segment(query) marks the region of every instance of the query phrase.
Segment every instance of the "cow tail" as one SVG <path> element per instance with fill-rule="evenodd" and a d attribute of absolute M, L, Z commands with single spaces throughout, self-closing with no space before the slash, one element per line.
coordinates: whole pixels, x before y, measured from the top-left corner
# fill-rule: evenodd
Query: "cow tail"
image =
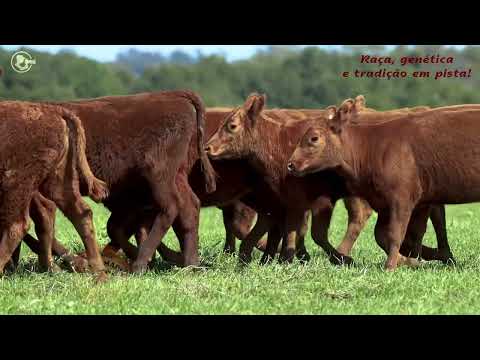
<path fill-rule="evenodd" d="M 97 203 L 105 199 L 108 195 L 108 187 L 105 182 L 95 177 L 88 163 L 86 155 L 86 138 L 84 129 L 79 118 L 69 110 L 63 109 L 62 117 L 66 122 L 69 129 L 69 151 L 73 151 L 71 158 L 75 160 L 77 170 L 79 174 L 80 181 L 86 185 L 88 189 L 88 196 Z"/>
<path fill-rule="evenodd" d="M 204 138 L 205 116 L 205 107 L 202 101 L 199 96 L 192 92 L 187 92 L 188 98 L 192 103 L 195 108 L 197 117 L 197 150 L 201 163 L 202 170 L 204 177 L 206 185 L 206 189 L 207 193 L 213 193 L 216 189 L 216 174 L 204 148 Z"/>

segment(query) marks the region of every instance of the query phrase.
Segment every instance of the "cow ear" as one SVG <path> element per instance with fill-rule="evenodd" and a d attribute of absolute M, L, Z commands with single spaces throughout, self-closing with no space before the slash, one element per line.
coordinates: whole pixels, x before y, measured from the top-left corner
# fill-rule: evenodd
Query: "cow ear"
<path fill-rule="evenodd" d="M 358 112 L 363 111 L 365 108 L 366 101 L 364 96 L 362 95 L 358 95 L 355 99 L 355 111 Z"/>
<path fill-rule="evenodd" d="M 337 110 L 337 109 L 335 105 L 333 105 L 326 108 L 327 115 L 327 119 L 329 122 L 333 121 L 334 117 L 336 116 Z"/>
<path fill-rule="evenodd" d="M 331 130 L 337 134 L 341 133 L 343 128 L 350 120 L 354 112 L 355 105 L 355 101 L 352 99 L 347 99 L 341 104 L 337 110 L 335 115 L 330 124 Z"/>
<path fill-rule="evenodd" d="M 262 94 L 262 95 L 258 94 L 254 93 L 256 94 L 251 94 L 247 99 L 244 105 L 244 109 L 246 113 L 251 121 L 251 125 L 254 126 L 257 118 L 263 110 L 265 106 L 266 100 L 266 95 Z"/>
<path fill-rule="evenodd" d="M 327 123 L 331 130 L 335 133 L 339 133 L 341 128 L 338 120 L 338 110 L 336 106 L 333 105 L 326 108 Z"/>

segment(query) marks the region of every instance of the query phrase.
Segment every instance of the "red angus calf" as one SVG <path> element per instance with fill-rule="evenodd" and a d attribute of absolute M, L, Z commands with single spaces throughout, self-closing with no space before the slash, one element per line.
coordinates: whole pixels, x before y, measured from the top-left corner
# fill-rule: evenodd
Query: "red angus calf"
<path fill-rule="evenodd" d="M 41 200 L 46 197 L 55 202 L 80 234 L 85 246 L 89 265 L 92 271 L 99 273 L 100 279 L 105 277 L 104 266 L 96 243 L 91 211 L 80 195 L 80 187 L 96 201 L 102 200 L 107 194 L 106 185 L 92 174 L 85 155 L 85 135 L 79 119 L 71 112 L 59 106 L 13 101 L 0 102 L 0 133 L 2 137 L 0 144 L 0 191 L 2 202 L 0 209 L 0 225 L 2 232 L 0 243 L 0 273 L 11 257 L 27 230 L 29 209 L 42 207 Z M 53 263 L 51 250 L 53 224 L 48 224 L 46 233 L 42 233 L 39 259 L 42 267 L 49 269 Z"/>
<path fill-rule="evenodd" d="M 378 124 L 367 124 L 363 118 L 369 115 L 359 111 L 354 100 L 348 99 L 339 108 L 329 107 L 328 121 L 320 121 L 306 132 L 291 158 L 291 171 L 299 176 L 328 169 L 333 170 L 345 180 L 349 193 L 364 197 L 379 214 L 375 230 L 376 241 L 388 255 L 385 265 L 387 270 L 394 270 L 398 264 L 411 262 L 399 253 L 405 235 L 413 225 L 424 232 L 431 204 L 456 204 L 480 201 L 480 109 L 474 106 L 434 109 L 418 113 L 411 113 L 390 121 Z M 414 245 L 420 250 L 421 236 L 414 240 Z"/>

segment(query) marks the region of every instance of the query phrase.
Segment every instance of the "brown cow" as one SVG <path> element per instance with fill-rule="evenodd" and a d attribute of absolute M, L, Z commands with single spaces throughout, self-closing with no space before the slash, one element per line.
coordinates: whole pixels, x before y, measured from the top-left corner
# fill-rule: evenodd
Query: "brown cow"
<path fill-rule="evenodd" d="M 385 265 L 387 270 L 394 270 L 398 264 L 413 262 L 399 253 L 405 234 L 412 225 L 425 231 L 430 204 L 456 204 L 480 201 L 480 149 L 480 109 L 474 106 L 447 107 L 416 113 L 411 113 L 390 121 L 378 124 L 369 124 L 364 120 L 370 115 L 360 112 L 354 100 L 348 99 L 338 108 L 328 107 L 328 121 L 320 121 L 305 133 L 290 160 L 290 171 L 298 176 L 319 171 L 332 170 L 344 179 L 349 192 L 364 197 L 379 214 L 375 230 L 376 241 L 388 255 Z M 413 239 L 420 253 L 421 237 Z"/>
<path fill-rule="evenodd" d="M 104 179 L 110 185 L 110 197 L 104 202 L 106 205 L 128 203 L 133 197 L 148 197 L 157 211 L 154 223 L 147 240 L 142 243 L 138 250 L 133 249 L 129 257 L 136 258 L 131 270 L 138 273 L 144 271 L 165 233 L 174 222 L 178 231 L 182 233 L 184 241 L 183 262 L 185 266 L 198 265 L 198 223 L 200 202 L 188 183 L 188 175 L 195 162 L 200 159 L 203 177 L 203 185 L 207 192 L 215 191 L 215 177 L 213 169 L 203 149 L 204 115 L 204 106 L 199 96 L 189 91 L 165 91 L 125 96 L 106 97 L 61 104 L 80 116 L 87 136 L 87 157 L 94 173 Z M 129 242 L 122 237 L 120 241 Z"/>
<path fill-rule="evenodd" d="M 263 110 L 265 103 L 265 96 L 252 95 L 247 100 L 243 107 L 237 108 L 229 114 L 223 124 L 208 142 L 206 150 L 212 159 L 246 159 L 257 172 L 262 175 L 270 190 L 276 197 L 276 203 L 280 204 L 281 209 L 269 208 L 278 214 L 276 221 L 286 224 L 287 241 L 283 241 L 281 259 L 291 261 L 295 252 L 295 233 L 300 231 L 304 224 L 305 215 L 310 209 L 314 209 L 312 225 L 322 224 L 322 219 L 326 218 L 333 207 L 333 203 L 343 191 L 341 181 L 336 181 L 337 176 L 332 173 L 330 181 L 325 181 L 325 189 L 320 191 L 303 180 L 288 175 L 284 165 L 296 143 L 295 138 L 299 139 L 302 134 L 311 124 L 308 115 L 303 114 L 299 117 L 290 116 L 287 111 L 272 111 L 267 115 Z M 328 242 L 326 227 L 322 225 L 322 229 L 312 228 L 312 235 L 317 243 L 332 257 L 343 258 Z M 244 241 L 241 246 L 241 261 L 249 262 L 254 242 Z M 267 252 L 270 257 L 276 250 L 276 245 L 272 244 L 271 248 Z M 317 111 L 320 115 L 324 111 Z"/>
<path fill-rule="evenodd" d="M 250 184 L 255 183 L 256 179 L 251 177 L 240 162 L 218 162 L 214 165 L 219 172 L 217 181 L 219 185 L 217 191 L 210 193 L 205 189 L 205 177 L 201 161 L 197 161 L 199 153 L 190 151 L 189 163 L 194 163 L 189 179 L 196 194 L 200 197 L 202 206 L 220 206 L 224 212 L 224 217 L 227 228 L 232 234 L 240 238 L 246 237 L 256 213 L 247 206 L 234 201 L 250 191 Z M 144 229 L 140 227 L 145 221 L 144 217 L 148 217 L 149 229 L 158 212 L 154 205 L 148 184 L 142 184 L 139 186 L 131 187 L 128 194 L 118 190 L 113 189 L 109 198 L 104 203 L 112 212 L 107 224 L 107 231 L 112 241 L 103 251 L 112 260 L 112 256 L 120 247 L 120 243 L 124 244 L 124 251 L 133 259 L 137 251 L 133 246 L 125 245 L 132 234 L 138 233 L 140 238 L 144 238 Z M 98 116 L 95 112 L 102 111 L 101 107 L 97 105 L 100 109 L 92 108 L 89 103 L 94 101 L 86 102 L 73 102 L 72 109 L 82 113 L 87 131 L 87 135 L 89 139 L 93 138 L 100 142 L 100 134 L 94 135 L 99 131 L 91 125 L 88 120 Z M 211 135 L 225 115 L 214 111 L 209 114 L 210 122 L 216 119 L 217 123 L 213 126 L 207 127 L 207 135 Z M 75 260 L 61 244 L 55 241 L 54 246 L 54 253 L 58 256 L 68 257 L 69 262 Z M 113 102 L 121 101 L 125 102 L 132 98 L 130 110 L 140 106 L 137 96 L 107 98 Z M 107 173 L 109 164 L 97 161 L 93 168 L 95 172 Z M 183 247 L 183 236 L 181 223 L 177 218 L 173 227 Z M 25 241 L 34 252 L 38 251 L 38 245 L 31 236 L 27 234 Z M 234 249 L 235 244 L 231 242 L 232 238 L 230 236 L 225 246 L 227 251 Z M 97 156 L 91 149 L 95 144 L 90 141 L 88 149 L 90 158 Z M 81 262 L 73 267 L 83 267 Z M 95 100 L 100 103 L 106 98 Z M 111 116 L 116 115 L 109 113 L 105 116 Z M 167 250 L 163 245 L 159 248 Z"/>
<path fill-rule="evenodd" d="M 238 198 L 241 193 L 245 194 L 252 186 L 252 181 L 246 186 L 247 181 L 245 164 L 239 162 L 225 161 L 212 161 L 213 165 L 219 178 L 217 182 L 217 191 L 211 195 L 204 192 L 202 178 L 199 167 L 193 169 L 189 181 L 201 202 L 202 206 L 214 206 L 228 203 L 234 198 Z M 253 210 L 241 202 L 236 201 L 231 205 L 222 206 L 226 235 L 225 252 L 234 252 L 235 246 L 235 236 L 243 240 L 247 235 L 255 215 Z M 153 214 L 146 213 L 140 216 L 142 210 L 136 210 L 137 216 L 131 215 L 134 204 L 125 204 L 125 216 L 119 216 L 122 211 L 116 211 L 116 216 L 109 219 L 108 229 L 112 240 L 116 233 L 128 238 L 135 233 L 145 233 L 145 229 L 149 229 Z M 348 227 L 345 237 L 337 249 L 340 254 L 349 255 L 355 241 L 371 213 L 371 209 L 366 203 L 352 197 L 346 201 L 349 218 Z M 431 217 L 439 242 L 445 243 L 448 250 L 441 256 L 433 249 L 425 247 L 422 253 L 426 260 L 438 259 L 445 262 L 454 260 L 448 248 L 444 216 L 444 209 L 437 209 Z M 226 117 L 233 109 L 230 108 L 207 108 L 205 132 L 207 138 L 212 135 Z M 274 113 L 287 114 L 300 120 L 310 116 L 322 114 L 323 110 L 302 109 L 298 110 L 273 109 L 265 110 L 266 114 Z M 320 236 L 327 237 L 326 233 L 331 219 L 331 210 L 322 212 L 322 216 L 312 219 L 319 224 L 314 224 L 314 228 L 319 231 L 322 229 Z M 260 223 L 258 228 L 254 228 L 255 238 L 261 237 L 268 228 L 269 219 L 260 213 Z M 379 113 L 384 117 L 386 113 L 392 115 L 397 112 L 416 111 L 423 111 L 430 108 L 423 106 L 400 109 L 392 111 Z M 158 251 L 167 259 L 175 262 L 175 255 L 162 245 Z M 105 251 L 110 253 L 119 249 L 119 245 L 112 241 Z M 307 223 L 305 222 L 301 230 L 299 243 L 303 245 L 303 239 L 307 230 Z M 348 261 L 348 257 L 339 258 L 334 255 L 331 259 L 333 263 Z M 266 244 L 265 240 L 256 244 L 259 249 L 265 252 Z M 375 110 L 364 107 L 364 98 L 360 96 L 357 100 L 363 99 L 363 111 L 375 112 Z M 300 257 L 308 259 L 306 252 Z M 408 253 L 411 249 L 405 247 L 404 252 Z M 137 236 L 137 240 L 141 240 L 142 236 Z M 255 179 L 256 183 L 262 179 Z"/>
<path fill-rule="evenodd" d="M 239 202 L 228 205 L 231 201 L 249 192 L 255 183 L 262 182 L 262 179 L 254 176 L 247 169 L 248 165 L 244 162 L 222 161 L 212 161 L 218 176 L 217 183 L 217 191 L 209 195 L 204 189 L 204 179 L 198 162 L 193 168 L 189 178 L 189 182 L 200 200 L 202 206 L 222 206 L 227 237 L 225 247 L 226 251 L 235 251 L 234 235 L 241 239 L 245 238 L 255 215 L 252 209 Z M 110 261 L 124 263 L 124 259 L 115 259 L 114 255 L 120 248 L 120 242 L 124 243 L 135 233 L 138 242 L 145 238 L 146 229 L 150 229 L 156 214 L 152 206 L 148 205 L 150 196 L 147 191 L 146 197 L 140 190 L 127 199 L 117 202 L 113 201 L 112 196 L 105 204 L 113 212 L 108 221 L 107 228 L 111 241 L 103 251 L 104 256 Z M 348 255 L 353 243 L 367 220 L 371 210 L 358 200 L 352 199 L 346 203 L 349 216 L 348 230 L 345 237 L 338 249 L 342 254 Z M 205 132 L 207 137 L 212 135 L 232 109 L 211 109 L 207 110 Z M 320 236 L 326 239 L 332 208 L 328 208 L 312 220 L 317 223 L 313 225 Z M 317 115 L 324 112 L 316 110 L 284 110 L 275 109 L 266 111 L 267 114 L 274 113 L 287 114 L 291 117 L 299 120 L 304 119 L 309 115 Z M 259 213 L 259 222 L 252 232 L 251 237 L 254 241 L 262 236 L 272 226 L 271 221 L 264 214 Z M 179 254 L 171 251 L 161 244 L 159 251 L 168 260 L 178 263 Z M 59 244 L 55 243 L 56 254 L 66 256 L 68 251 Z M 300 247 L 304 248 L 303 239 L 307 229 L 305 221 L 301 229 Z M 34 239 L 29 236 L 24 240 L 35 251 Z M 136 251 L 131 244 L 124 251 L 129 255 Z M 342 263 L 343 259 L 336 256 L 331 256 L 332 261 Z M 305 250 L 298 256 L 308 260 L 308 255 Z M 252 196 L 252 207 L 258 205 L 258 201 Z M 260 249 L 265 250 L 265 242 L 258 244 Z"/>
<path fill-rule="evenodd" d="M 123 247 L 129 252 L 129 257 L 136 259 L 132 266 L 132 272 L 143 272 L 164 235 L 171 225 L 182 235 L 184 248 L 182 265 L 198 265 L 198 236 L 199 200 L 188 183 L 188 175 L 193 165 L 200 159 L 203 187 L 208 192 L 215 191 L 215 175 L 207 156 L 203 151 L 204 107 L 202 101 L 195 93 L 188 91 L 164 91 L 126 96 L 107 97 L 56 104 L 66 107 L 82 118 L 87 140 L 87 157 L 94 173 L 109 183 L 110 193 L 104 204 L 111 209 L 113 217 L 116 207 L 146 198 L 155 209 L 155 217 L 153 226 L 147 240 L 142 243 L 139 249 L 129 247 L 128 238 L 118 238 Z"/>
<path fill-rule="evenodd" d="M 295 233 L 301 231 L 306 210 L 313 209 L 312 236 L 317 244 L 323 248 L 331 258 L 346 258 L 329 244 L 327 236 L 328 227 L 334 202 L 346 194 L 343 179 L 333 172 L 325 172 L 318 176 L 301 179 L 296 179 L 287 173 L 286 163 L 296 144 L 306 130 L 314 124 L 311 117 L 305 116 L 300 119 L 287 116 L 283 117 L 279 113 L 263 111 L 266 97 L 254 94 L 249 97 L 243 107 L 237 108 L 228 115 L 223 124 L 208 142 L 206 149 L 212 159 L 230 159 L 245 158 L 261 174 L 271 187 L 271 191 L 277 195 L 277 199 L 284 211 L 285 217 L 276 221 L 286 221 L 287 241 L 284 241 L 282 259 L 290 261 L 295 250 Z M 241 256 L 243 261 L 249 261 L 251 252 L 254 242 L 245 242 L 241 245 Z M 364 219 L 348 231 L 354 234 L 351 238 L 346 237 L 342 243 L 346 242 L 352 244 L 365 223 Z M 364 202 L 358 199 L 354 200 L 350 198 L 346 203 L 347 207 L 354 201 Z M 276 247 L 273 243 L 269 255 Z M 326 112 L 317 111 L 317 114 L 326 114 Z M 369 213 L 364 218 L 368 219 Z M 369 209 L 368 204 L 364 207 Z"/>
<path fill-rule="evenodd" d="M 281 220 L 276 222 L 283 225 L 283 212 L 282 206 L 271 206 L 276 202 L 280 201 L 258 174 L 253 178 L 251 172 L 243 173 L 246 166 L 245 162 L 228 160 L 230 161 L 213 161 L 213 165 L 218 175 L 217 186 L 217 192 L 210 194 L 202 193 L 202 189 L 195 186 L 199 182 L 195 180 L 196 171 L 193 171 L 190 180 L 192 187 L 201 200 L 202 206 L 218 205 L 223 202 L 232 200 L 232 195 L 241 193 L 242 185 L 244 189 L 253 188 L 251 194 L 241 200 L 250 201 L 248 205 L 260 211 L 259 218 L 263 220 L 258 222 L 248 237 L 253 244 L 269 229 L 270 223 L 264 219 L 272 212 Z M 148 218 L 152 216 L 147 210 L 143 215 L 136 217 L 125 215 L 118 217 L 117 221 L 110 223 L 109 230 L 110 238 L 121 237 L 128 238 L 136 232 L 135 228 L 142 226 L 148 229 L 151 222 Z M 211 111 L 207 112 L 206 133 L 211 134 L 219 127 L 225 116 L 225 111 Z M 286 115 L 299 121 L 307 117 L 304 113 L 293 110 L 277 110 L 266 111 L 285 117 Z M 350 221 L 349 232 L 358 234 L 361 228 L 357 229 L 352 224 L 360 223 L 356 221 Z M 300 248 L 304 251 L 298 254 L 300 258 L 308 257 L 302 241 Z M 303 213 L 301 230 L 304 234 L 306 230 Z M 327 239 L 327 232 L 322 229 L 322 239 Z M 112 240 L 111 244 L 118 249 L 118 242 Z M 309 113 L 319 114 L 318 110 L 308 110 Z M 352 211 L 348 214 L 359 214 L 359 211 Z M 131 210 L 131 203 L 124 210 Z M 341 256 L 332 256 L 332 258 L 341 259 Z M 140 214 L 141 210 L 135 210 L 135 213 Z M 133 250 L 124 250 L 127 254 Z M 366 220 L 362 220 L 360 227 Z M 141 222 L 135 224 L 135 220 Z M 132 248 L 133 245 L 126 245 Z M 245 184 L 250 184 L 246 188 Z M 322 226 L 326 223 L 322 222 Z"/>
<path fill-rule="evenodd" d="M 104 266 L 96 243 L 91 211 L 80 195 L 80 187 L 96 201 L 101 201 L 108 193 L 105 183 L 93 176 L 87 161 L 85 151 L 85 135 L 79 119 L 71 112 L 59 106 L 15 101 L 5 101 L 0 103 L 1 133 L 3 137 L 0 146 L 0 188 L 2 199 L 2 206 L 0 210 L 0 224 L 2 231 L 2 237 L 0 241 L 0 274 L 18 246 L 28 227 L 29 209 L 42 207 L 42 199 L 48 198 L 55 202 L 80 234 L 85 246 L 91 271 L 99 273 L 99 279 L 105 279 Z M 41 266 L 49 270 L 53 264 L 51 251 L 52 231 L 41 232 L 39 259 Z M 46 227 L 52 230 L 54 225 Z"/>

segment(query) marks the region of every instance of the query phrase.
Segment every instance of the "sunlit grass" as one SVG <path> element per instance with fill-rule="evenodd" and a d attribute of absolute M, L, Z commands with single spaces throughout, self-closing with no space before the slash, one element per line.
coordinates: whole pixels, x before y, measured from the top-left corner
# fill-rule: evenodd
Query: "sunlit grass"
<path fill-rule="evenodd" d="M 194 271 L 159 265 L 156 270 L 141 276 L 111 273 L 108 283 L 96 286 L 91 276 L 83 274 L 41 274 L 30 271 L 36 257 L 24 246 L 20 271 L 0 279 L 0 313 L 7 314 L 463 314 L 480 313 L 480 239 L 478 235 L 480 208 L 477 204 L 447 207 L 448 233 L 452 250 L 457 260 L 457 267 L 450 267 L 434 262 L 424 265 L 419 269 L 401 268 L 392 274 L 384 272 L 382 266 L 386 257 L 373 239 L 374 216 L 362 233 L 353 252 L 356 266 L 351 268 L 334 267 L 308 236 L 306 241 L 313 260 L 306 265 L 299 264 L 259 266 L 260 253 L 256 252 L 254 263 L 243 269 L 237 267 L 237 258 L 221 254 L 224 238 L 224 230 L 220 211 L 214 208 L 202 210 L 200 232 L 202 261 L 211 265 L 204 271 Z M 57 237 L 74 251 L 84 249 L 71 224 L 59 214 L 56 229 Z M 338 244 L 346 228 L 346 212 L 339 202 L 330 231 L 331 242 Z M 94 210 L 96 228 L 99 242 L 103 245 L 107 240 L 105 225 L 109 214 L 102 206 L 89 202 Z M 429 223 L 425 244 L 436 245 L 433 229 Z M 173 232 L 169 232 L 166 241 L 169 246 L 179 249 Z"/>

